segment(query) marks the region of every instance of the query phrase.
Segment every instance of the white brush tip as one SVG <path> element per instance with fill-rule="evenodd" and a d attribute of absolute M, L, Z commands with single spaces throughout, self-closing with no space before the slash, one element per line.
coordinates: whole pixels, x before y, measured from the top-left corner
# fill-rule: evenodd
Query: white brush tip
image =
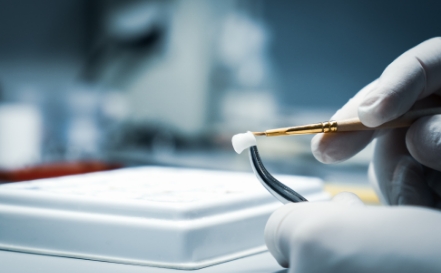
<path fill-rule="evenodd" d="M 234 135 L 232 138 L 232 144 L 235 151 L 239 154 L 244 150 L 248 148 L 257 144 L 256 139 L 253 133 L 249 131 L 247 133 L 243 133 Z"/>

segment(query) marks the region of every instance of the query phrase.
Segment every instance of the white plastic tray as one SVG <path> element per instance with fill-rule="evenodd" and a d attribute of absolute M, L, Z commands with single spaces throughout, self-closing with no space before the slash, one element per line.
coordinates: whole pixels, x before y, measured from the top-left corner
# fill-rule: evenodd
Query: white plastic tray
<path fill-rule="evenodd" d="M 0 249 L 113 262 L 183 269 L 196 269 L 264 251 L 263 230 L 269 215 L 282 204 L 269 194 L 251 173 L 241 173 L 158 167 L 142 167 L 88 174 L 0 185 Z M 330 196 L 323 191 L 320 179 L 295 176 L 275 176 L 311 201 L 328 200 Z"/>

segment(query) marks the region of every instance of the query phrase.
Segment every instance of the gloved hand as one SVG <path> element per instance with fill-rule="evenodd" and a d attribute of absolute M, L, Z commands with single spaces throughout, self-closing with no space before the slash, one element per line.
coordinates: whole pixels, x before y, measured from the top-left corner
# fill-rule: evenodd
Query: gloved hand
<path fill-rule="evenodd" d="M 410 128 L 401 129 L 351 132 L 336 134 L 321 134 L 314 137 L 311 143 L 313 154 L 320 161 L 324 163 L 331 163 L 343 161 L 353 156 L 365 147 L 372 140 L 376 138 L 373 160 L 370 165 L 369 178 L 383 203 L 394 205 L 406 204 L 428 206 L 439 206 L 439 197 L 441 190 L 441 114 L 418 119 Z M 387 67 L 379 79 L 366 86 L 340 109 L 331 119 L 335 120 L 359 117 L 362 123 L 370 127 L 375 127 L 400 116 L 413 108 L 432 106 L 441 107 L 441 54 L 441 36 L 426 41 L 411 49 L 400 56 Z"/>
<path fill-rule="evenodd" d="M 399 207 L 379 207 L 349 206 L 340 202 L 321 202 L 313 203 L 303 202 L 287 204 L 273 213 L 268 222 L 265 231 L 265 241 L 270 252 L 282 266 L 289 267 L 289 273 L 299 272 L 303 273 L 316 272 L 360 273 L 367 272 L 398 272 L 402 273 L 411 272 L 441 272 L 441 259 L 439 259 L 439 251 L 441 244 L 441 236 L 437 236 L 441 225 L 441 213 L 433 210 L 407 206 Z M 346 196 L 342 199 L 354 199 Z"/>
<path fill-rule="evenodd" d="M 311 203 L 305 202 L 285 205 L 274 213 L 268 221 L 265 232 L 266 243 L 271 253 L 282 266 L 289 267 L 292 272 L 441 272 L 441 260 L 438 256 L 438 250 L 441 245 L 441 237 L 437 235 L 441 225 L 441 213 L 437 211 L 409 206 L 399 207 L 371 207 L 349 206 L 334 202 L 329 203 Z M 424 206 L 438 206 L 441 193 L 441 115 L 420 118 L 411 127 L 403 129 L 383 130 L 315 135 L 311 144 L 313 153 L 318 160 L 324 163 L 332 163 L 346 160 L 360 151 L 376 137 L 374 156 L 369 168 L 369 177 L 382 201 L 387 204 L 394 205 L 408 204 Z M 441 107 L 441 38 L 434 38 L 422 43 L 403 54 L 388 66 L 379 79 L 366 86 L 331 118 L 335 120 L 357 117 L 367 126 L 375 127 L 398 117 L 413 108 L 432 106 Z"/>

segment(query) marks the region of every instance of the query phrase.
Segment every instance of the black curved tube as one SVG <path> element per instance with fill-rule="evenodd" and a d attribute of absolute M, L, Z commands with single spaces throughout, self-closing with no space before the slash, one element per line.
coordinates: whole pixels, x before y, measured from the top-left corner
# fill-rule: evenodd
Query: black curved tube
<path fill-rule="evenodd" d="M 256 175 L 262 183 L 270 192 L 272 194 L 278 199 L 284 203 L 293 202 L 298 202 L 309 201 L 301 195 L 285 185 L 272 176 L 266 169 L 263 164 L 260 157 L 258 150 L 256 146 L 249 147 L 250 156 L 254 169 Z"/>

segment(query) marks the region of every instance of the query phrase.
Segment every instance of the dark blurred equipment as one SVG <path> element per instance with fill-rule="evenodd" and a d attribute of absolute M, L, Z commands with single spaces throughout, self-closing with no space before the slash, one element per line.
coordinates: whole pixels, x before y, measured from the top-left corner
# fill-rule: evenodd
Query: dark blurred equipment
<path fill-rule="evenodd" d="M 111 65 L 119 59 L 127 57 L 127 54 L 132 55 L 131 60 L 115 72 L 115 76 L 122 74 L 126 74 L 128 69 L 130 71 L 137 65 L 129 63 L 137 60 L 140 61 L 139 54 L 143 55 L 158 47 L 165 34 L 166 29 L 165 10 L 165 6 L 158 3 L 147 1 L 116 1 L 105 4 L 101 13 L 105 19 L 102 20 L 104 25 L 102 33 L 99 34 L 95 45 L 92 49 L 80 74 L 79 80 L 94 83 L 99 83 L 101 74 L 106 68 L 106 66 Z"/>

